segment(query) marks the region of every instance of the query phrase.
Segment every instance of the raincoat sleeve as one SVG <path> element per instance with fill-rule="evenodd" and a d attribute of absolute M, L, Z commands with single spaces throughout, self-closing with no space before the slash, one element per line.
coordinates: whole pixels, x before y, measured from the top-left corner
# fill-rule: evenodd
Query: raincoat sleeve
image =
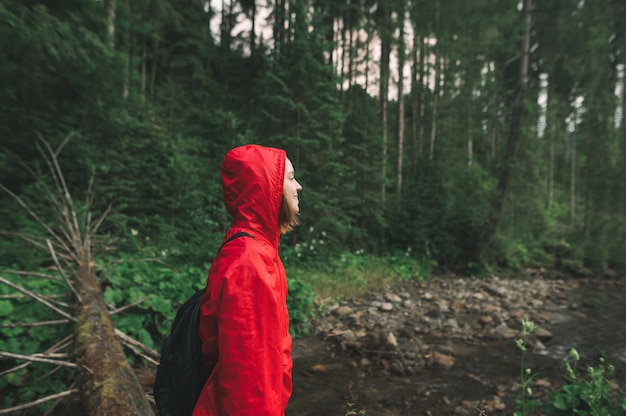
<path fill-rule="evenodd" d="M 288 314 L 286 308 L 286 282 L 282 268 L 262 256 L 251 255 L 229 270 L 229 275 L 221 279 L 218 313 L 218 343 L 219 355 L 216 375 L 220 377 L 216 382 L 221 410 L 220 415 L 252 415 L 283 416 L 291 390 L 291 340 L 288 329 Z"/>

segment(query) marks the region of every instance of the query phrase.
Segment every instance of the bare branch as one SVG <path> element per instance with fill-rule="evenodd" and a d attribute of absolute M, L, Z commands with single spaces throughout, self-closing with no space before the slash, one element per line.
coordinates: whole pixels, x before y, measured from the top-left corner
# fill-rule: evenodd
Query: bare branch
<path fill-rule="evenodd" d="M 29 215 L 41 226 L 52 236 L 69 252 L 71 252 L 63 240 L 58 236 L 56 232 L 45 223 L 35 212 L 31 210 L 28 206 L 19 196 L 14 193 L 7 187 L 0 183 L 0 188 L 10 195 L 22 208 L 26 210 Z"/>
<path fill-rule="evenodd" d="M 13 283 L 1 277 L 0 278 L 0 282 L 21 292 L 25 294 L 58 313 L 73 322 L 77 319 L 66 312 L 56 307 L 39 295 L 31 291 Z"/>
<path fill-rule="evenodd" d="M 58 359 L 69 358 L 71 354 L 65 353 L 34 353 L 36 354 L 31 354 L 31 357 L 43 358 L 52 359 Z"/>
<path fill-rule="evenodd" d="M 59 403 L 64 399 L 64 397 L 60 397 L 47 409 L 43 416 L 48 416 L 52 414 L 53 414 L 54 410 Z M 69 387 L 68 390 L 76 389 L 75 388 L 78 382 L 76 379 Z"/>
<path fill-rule="evenodd" d="M 59 272 L 62 276 L 65 282 L 76 298 L 82 304 L 82 298 L 63 269 L 58 260 L 55 250 L 50 241 L 51 240 L 46 240 L 50 253 L 54 261 L 58 268 Z"/>
<path fill-rule="evenodd" d="M 45 358 L 34 355 L 28 355 L 16 354 L 3 351 L 0 351 L 0 357 L 17 359 L 20 360 L 24 360 L 32 362 L 38 362 L 57 365 L 74 368 L 76 368 L 77 364 L 70 362 L 52 359 Z"/>
<path fill-rule="evenodd" d="M 10 232 L 2 231 L 0 234 L 19 237 L 33 245 L 46 251 L 48 246 L 40 241 L 45 241 L 45 238 L 36 236 L 35 235 L 17 232 Z M 55 244 L 62 248 L 68 254 L 59 253 L 60 257 L 67 261 L 75 261 L 75 256 L 74 254 L 65 243 L 56 233 L 53 237 L 57 240 Z M 0 187 L 2 186 L 0 183 Z"/>
<path fill-rule="evenodd" d="M 116 309 L 114 309 L 110 311 L 110 315 L 114 315 L 131 308 L 142 303 L 151 298 L 151 295 L 148 296 L 143 298 L 139 300 Z"/>
<path fill-rule="evenodd" d="M 70 140 L 73 137 L 74 133 L 74 132 L 70 132 L 63 141 L 57 148 L 54 153 L 54 157 L 57 158 L 60 154 L 62 150 L 65 146 Z"/>
<path fill-rule="evenodd" d="M 91 230 L 90 234 L 91 236 L 95 235 L 97 231 L 100 227 L 103 222 L 108 215 L 111 209 L 112 209 L 112 205 L 110 203 L 105 210 L 91 225 Z"/>
<path fill-rule="evenodd" d="M 27 271 L 4 270 L 0 270 L 0 273 L 5 274 L 10 274 L 24 276 L 30 276 L 42 278 L 52 280 L 56 280 L 61 281 L 62 279 L 56 276 L 44 273 Z"/>
<path fill-rule="evenodd" d="M 140 348 L 149 354 L 158 359 L 160 356 L 160 354 L 136 340 L 132 338 L 115 327 L 115 333 L 122 341 L 126 343 Z"/>
<path fill-rule="evenodd" d="M 63 319 L 61 320 L 42 321 L 38 322 L 26 323 L 0 324 L 0 327 L 4 328 L 27 327 L 34 327 L 65 324 L 71 322 L 67 319 Z"/>
<path fill-rule="evenodd" d="M 63 205 L 62 203 L 49 188 L 49 187 L 31 167 L 23 163 L 22 167 L 29 172 L 36 182 L 42 186 L 45 192 L 48 199 L 52 204 L 56 212 L 60 215 L 62 214 L 62 209 Z M 42 149 L 38 146 L 37 147 L 41 154 Z M 56 186 L 56 178 L 53 176 Z M 51 166 L 48 164 L 49 170 Z"/>
<path fill-rule="evenodd" d="M 69 396 L 75 394 L 79 393 L 81 391 L 78 389 L 72 389 L 56 394 L 52 395 L 24 404 L 10 408 L 0 409 L 0 415 L 4 414 L 8 414 L 13 412 L 30 408 L 46 402 L 48 401 L 57 399 Z"/>
<path fill-rule="evenodd" d="M 137 347 L 133 345 L 126 342 L 126 341 L 122 340 L 122 343 L 129 348 L 136 354 L 151 364 L 155 366 L 159 366 L 159 361 L 153 358 L 148 356 L 140 351 L 139 351 Z"/>
<path fill-rule="evenodd" d="M 74 133 L 69 133 L 62 145 L 55 151 L 53 150 L 48 142 L 39 134 L 38 135 L 41 142 L 43 143 L 47 150 L 54 168 L 55 169 L 50 172 L 57 177 L 61 186 L 56 185 L 58 189 L 64 197 L 64 204 L 71 215 L 71 222 L 69 216 L 66 217 L 66 224 L 73 238 L 72 241 L 75 249 L 82 246 L 80 229 L 75 209 L 73 205 L 73 201 L 66 182 L 61 168 L 58 162 L 57 156 L 64 145 L 71 137 Z M 48 164 L 51 161 L 47 159 L 42 151 L 42 155 Z"/>
<path fill-rule="evenodd" d="M 47 350 L 46 353 L 52 353 L 57 351 L 62 350 L 70 346 L 72 342 L 73 335 L 69 335 L 58 342 Z M 0 372 L 0 377 L 17 371 L 23 368 L 29 367 L 32 363 L 30 362 L 26 362 L 4 371 Z"/>

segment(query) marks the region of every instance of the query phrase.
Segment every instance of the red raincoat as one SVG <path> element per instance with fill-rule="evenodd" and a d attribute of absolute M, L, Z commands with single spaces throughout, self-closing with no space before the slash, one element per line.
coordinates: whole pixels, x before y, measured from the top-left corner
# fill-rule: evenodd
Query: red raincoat
<path fill-rule="evenodd" d="M 224 246 L 216 256 L 210 269 L 207 281 L 207 290 L 202 300 L 199 332 L 203 343 L 202 351 L 207 366 L 214 368 L 204 387 L 193 412 L 193 416 L 283 416 L 292 390 L 292 366 L 288 311 L 286 306 L 287 284 L 284 268 L 278 254 L 280 233 L 279 216 L 282 199 L 286 154 L 282 150 L 252 145 L 248 145 L 231 150 L 224 159 L 221 169 L 225 206 L 234 219 L 225 239 L 238 232 L 246 231 L 254 237 L 238 237 Z"/>

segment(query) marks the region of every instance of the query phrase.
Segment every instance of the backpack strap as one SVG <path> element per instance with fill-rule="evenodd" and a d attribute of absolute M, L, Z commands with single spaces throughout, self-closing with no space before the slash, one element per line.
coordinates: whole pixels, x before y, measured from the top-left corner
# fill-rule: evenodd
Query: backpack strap
<path fill-rule="evenodd" d="M 239 237 L 245 236 L 254 239 L 254 237 L 250 234 L 246 232 L 242 231 L 243 232 L 238 232 L 234 234 L 222 243 L 222 244 L 218 250 L 218 252 L 229 242 Z"/>

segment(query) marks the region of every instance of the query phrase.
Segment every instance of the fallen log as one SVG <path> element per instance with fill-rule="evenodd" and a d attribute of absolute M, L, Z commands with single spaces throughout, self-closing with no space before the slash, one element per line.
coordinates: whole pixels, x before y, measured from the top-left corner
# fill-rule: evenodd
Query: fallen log
<path fill-rule="evenodd" d="M 146 416 L 154 414 L 144 392 L 127 360 L 104 302 L 100 285 L 96 275 L 93 261 L 80 266 L 77 272 L 78 291 L 83 301 L 76 310 L 77 321 L 75 327 L 75 352 L 80 371 L 81 398 L 86 414 L 95 416 L 134 415 Z"/>
<path fill-rule="evenodd" d="M 41 142 L 45 149 L 40 149 L 48 167 L 55 186 L 51 189 L 33 173 L 38 180 L 59 220 L 58 227 L 52 228 L 24 201 L 1 183 L 0 188 L 14 198 L 18 203 L 51 238 L 46 238 L 20 233 L 19 236 L 38 247 L 48 250 L 58 272 L 67 286 L 75 306 L 72 314 L 64 309 L 68 304 L 55 305 L 39 294 L 0 277 L 0 283 L 13 288 L 47 307 L 68 321 L 74 323 L 74 356 L 78 377 L 72 384 L 79 389 L 85 413 L 91 416 L 154 416 L 154 411 L 124 353 L 121 340 L 107 310 L 93 260 L 92 241 L 108 213 L 108 209 L 93 222 L 91 211 L 93 176 L 90 181 L 85 209 L 78 212 L 74 207 L 74 203 L 57 159 L 60 152 L 69 139 L 69 137 L 55 150 L 40 136 Z M 14 409 L 29 408 L 45 401 L 64 398 L 77 390 L 70 386 L 69 391 L 18 406 Z M 44 362 L 57 365 L 70 364 L 31 355 L 18 357 L 13 353 L 14 359 Z M 51 279 L 50 275 L 38 273 L 39 277 Z M 14 368 L 23 368 L 28 364 L 24 364 Z M 8 271 L 13 274 L 24 273 Z"/>

